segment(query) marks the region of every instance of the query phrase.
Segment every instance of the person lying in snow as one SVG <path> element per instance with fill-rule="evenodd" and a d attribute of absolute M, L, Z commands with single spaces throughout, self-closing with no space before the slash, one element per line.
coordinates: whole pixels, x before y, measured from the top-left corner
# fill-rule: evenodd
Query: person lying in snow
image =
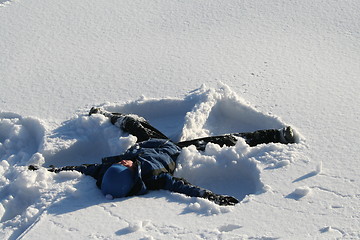
<path fill-rule="evenodd" d="M 174 143 L 162 133 L 148 123 L 145 119 L 133 114 L 111 113 L 99 108 L 92 108 L 89 113 L 89 116 L 93 114 L 102 114 L 110 119 L 111 123 L 123 130 L 137 137 L 137 143 L 126 151 L 124 154 L 102 158 L 102 164 L 84 164 L 80 166 L 67 166 L 59 168 L 51 167 L 49 171 L 56 172 L 74 170 L 93 177 L 98 181 L 96 183 L 106 197 L 111 199 L 144 194 L 149 190 L 155 190 L 162 189 L 184 194 L 188 196 L 205 198 L 219 205 L 234 205 L 239 202 L 235 197 L 217 194 L 205 189 L 191 184 L 184 179 L 173 176 L 176 166 L 176 162 L 182 148 L 193 145 L 199 150 L 204 150 L 207 143 L 211 142 L 219 145 L 234 146 L 238 137 L 243 137 L 248 145 L 253 146 L 263 143 L 277 142 L 285 144 L 294 143 L 295 139 L 293 131 L 291 127 L 286 127 L 282 129 L 259 130 L 259 131 L 244 133 L 236 133 L 202 138 Z M 30 165 L 29 170 L 37 170 L 38 166 Z"/>

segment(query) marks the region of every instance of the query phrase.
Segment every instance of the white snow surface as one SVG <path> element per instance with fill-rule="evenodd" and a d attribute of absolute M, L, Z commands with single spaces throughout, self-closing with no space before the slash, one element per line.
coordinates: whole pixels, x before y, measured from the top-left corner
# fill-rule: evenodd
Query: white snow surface
<path fill-rule="evenodd" d="M 359 105 L 360 74 L 360 0 L 235 1 L 205 0 L 193 1 L 137 0 L 114 1 L 0 0 L 0 239 L 360 239 L 359 137 L 360 115 Z M 242 201 L 235 206 L 221 207 L 206 200 L 163 191 L 152 191 L 146 195 L 111 200 L 102 195 L 92 178 L 75 172 L 50 173 L 44 167 L 37 171 L 27 171 L 28 164 L 61 166 L 100 162 L 101 157 L 120 154 L 136 142 L 136 138 L 116 128 L 102 115 L 86 115 L 92 106 L 102 107 L 108 110 L 141 115 L 175 141 L 218 134 L 293 126 L 300 138 L 297 144 L 264 144 L 250 148 L 241 138 L 235 147 L 221 147 L 210 143 L 203 153 L 193 147 L 183 148 L 175 175 L 218 193 L 233 195 Z"/>

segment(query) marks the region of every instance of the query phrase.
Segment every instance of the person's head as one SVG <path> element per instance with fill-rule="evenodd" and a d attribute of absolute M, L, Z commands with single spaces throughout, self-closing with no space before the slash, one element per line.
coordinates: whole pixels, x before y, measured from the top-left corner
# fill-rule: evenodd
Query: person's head
<path fill-rule="evenodd" d="M 135 183 L 135 170 L 130 167 L 125 166 L 121 164 L 113 164 L 105 173 L 102 180 L 101 189 L 103 194 L 106 195 L 110 195 L 114 198 L 119 198 L 127 196 L 133 187 Z"/>

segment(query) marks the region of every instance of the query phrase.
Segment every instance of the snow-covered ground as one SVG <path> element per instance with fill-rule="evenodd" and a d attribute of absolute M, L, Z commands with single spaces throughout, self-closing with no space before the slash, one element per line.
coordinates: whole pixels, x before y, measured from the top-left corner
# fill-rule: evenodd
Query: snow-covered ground
<path fill-rule="evenodd" d="M 360 2 L 356 0 L 252 1 L 248 0 L 172 1 L 158 0 L 106 1 L 0 0 L 0 239 L 360 239 L 359 137 L 357 129 L 360 124 L 358 105 L 360 101 Z M 191 198 L 166 191 L 154 191 L 144 196 L 107 200 L 96 187 L 93 179 L 74 172 L 51 173 L 44 169 L 34 172 L 26 170 L 29 164 L 60 166 L 99 162 L 101 157 L 122 153 L 136 141 L 135 137 L 120 131 L 102 115 L 87 116 L 90 106 L 101 106 L 108 110 L 139 114 L 174 140 L 187 139 L 216 134 L 293 126 L 301 137 L 298 144 L 267 144 L 251 148 L 240 139 L 234 148 L 209 144 L 205 152 L 198 152 L 192 146 L 182 151 L 176 173 L 193 183 L 220 193 L 233 195 L 243 201 L 234 207 L 220 207 L 204 199 Z"/>

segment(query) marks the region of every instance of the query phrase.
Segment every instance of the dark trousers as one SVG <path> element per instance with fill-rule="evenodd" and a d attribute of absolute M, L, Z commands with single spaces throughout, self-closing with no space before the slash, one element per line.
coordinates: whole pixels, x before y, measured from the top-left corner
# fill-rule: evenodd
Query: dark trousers
<path fill-rule="evenodd" d="M 176 143 L 180 148 L 186 147 L 191 145 L 195 145 L 198 150 L 204 150 L 207 143 L 211 142 L 216 144 L 229 146 L 234 146 L 237 141 L 237 137 L 241 137 L 245 139 L 246 143 L 251 146 L 255 146 L 259 144 L 266 143 L 272 143 L 282 142 L 281 135 L 281 129 L 269 129 L 267 130 L 260 130 L 252 132 L 237 133 L 233 133 L 216 136 L 212 136 L 195 139 L 193 140 L 183 141 Z M 137 142 L 145 141 L 152 138 L 161 139 L 168 139 L 168 137 L 161 132 L 146 121 L 145 119 L 137 117 L 133 115 L 129 115 L 118 113 L 111 113 L 102 111 L 98 112 L 110 118 L 112 124 L 133 135 L 137 137 Z"/>

